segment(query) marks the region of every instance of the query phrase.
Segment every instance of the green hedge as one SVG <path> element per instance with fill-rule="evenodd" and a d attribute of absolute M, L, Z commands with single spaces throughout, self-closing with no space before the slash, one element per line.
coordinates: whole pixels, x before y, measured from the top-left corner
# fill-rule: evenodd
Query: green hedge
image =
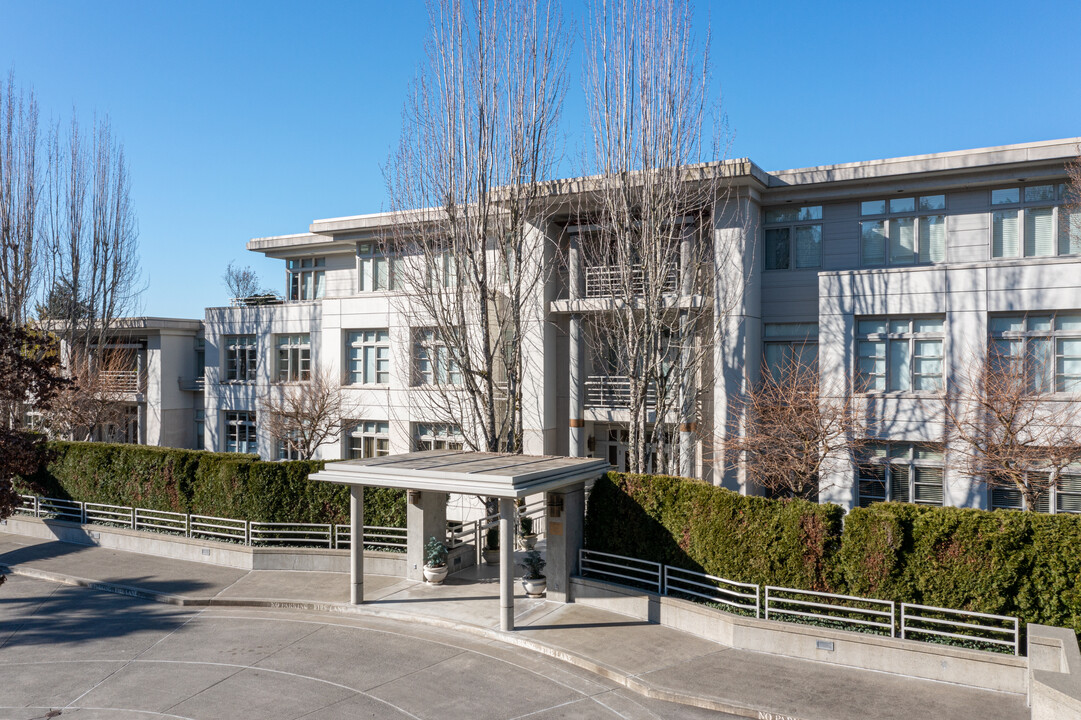
<path fill-rule="evenodd" d="M 250 455 L 103 443 L 51 442 L 52 458 L 40 474 L 28 479 L 36 491 L 48 496 L 153 509 L 270 522 L 349 523 L 349 489 L 345 486 L 309 481 L 307 475 L 323 468 L 323 461 L 264 462 Z M 365 522 L 369 525 L 405 527 L 404 491 L 379 488 L 365 488 Z M 22 489 L 30 489 L 24 480 Z"/>
<path fill-rule="evenodd" d="M 674 477 L 611 473 L 594 484 L 587 510 L 585 545 L 588 549 L 625 555 L 705 572 L 740 581 L 821 590 L 837 590 L 838 580 L 834 560 L 840 545 L 843 510 L 837 506 L 816 504 L 797 499 L 780 501 L 744 496 L 700 481 Z"/>

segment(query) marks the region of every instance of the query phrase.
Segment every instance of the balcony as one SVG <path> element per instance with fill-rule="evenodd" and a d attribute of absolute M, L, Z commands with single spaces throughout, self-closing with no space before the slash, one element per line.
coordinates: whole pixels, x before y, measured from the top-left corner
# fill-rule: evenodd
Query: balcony
<path fill-rule="evenodd" d="M 645 271 L 641 264 L 629 266 L 585 266 L 585 298 L 622 297 L 629 287 L 632 294 L 640 295 L 644 292 L 645 280 Z M 676 294 L 679 287 L 679 270 L 673 267 L 663 282 L 662 292 Z"/>
<path fill-rule="evenodd" d="M 623 376 L 615 376 L 595 375 L 586 377 L 584 404 L 586 408 L 615 409 L 630 409 L 631 383 L 630 378 Z M 646 407 L 654 407 L 656 403 L 655 387 L 647 388 Z"/>
<path fill-rule="evenodd" d="M 99 372 L 101 387 L 111 392 L 133 393 L 137 393 L 141 391 L 139 373 L 137 370 L 108 371 L 104 370 Z"/>
<path fill-rule="evenodd" d="M 205 376 L 200 375 L 196 377 L 178 377 L 178 383 L 180 391 L 195 392 L 202 392 L 205 388 Z"/>

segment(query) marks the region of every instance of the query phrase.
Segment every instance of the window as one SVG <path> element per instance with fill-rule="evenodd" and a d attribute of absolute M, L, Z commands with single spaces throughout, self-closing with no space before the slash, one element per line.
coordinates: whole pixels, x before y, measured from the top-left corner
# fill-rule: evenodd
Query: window
<path fill-rule="evenodd" d="M 295 301 L 321 299 L 325 294 L 325 258 L 288 259 L 289 289 L 289 299 Z"/>
<path fill-rule="evenodd" d="M 389 423 L 378 421 L 359 421 L 347 428 L 347 458 L 352 459 L 361 459 L 385 456 L 389 454 Z"/>
<path fill-rule="evenodd" d="M 989 319 L 990 341 L 989 353 L 997 362 L 1006 363 L 1011 370 L 1024 373 L 1033 392 L 1063 392 L 1072 393 L 1081 392 L 1081 311 L 1025 315 L 1021 314 L 994 316 Z"/>
<path fill-rule="evenodd" d="M 229 452 L 250 453 L 257 453 L 255 413 L 248 411 L 244 412 L 226 412 L 226 445 L 225 450 Z"/>
<path fill-rule="evenodd" d="M 822 206 L 803 206 L 765 210 L 765 266 L 766 270 L 816 268 L 821 265 L 822 219 Z"/>
<path fill-rule="evenodd" d="M 204 449 L 205 410 L 197 408 L 194 412 L 194 443 L 195 449 L 200 450 Z"/>
<path fill-rule="evenodd" d="M 428 259 L 428 287 L 432 289 L 441 288 L 451 288 L 457 286 L 458 264 L 452 250 L 445 250 L 441 252 L 434 252 Z"/>
<path fill-rule="evenodd" d="M 817 376 L 818 336 L 818 323 L 767 323 L 764 327 L 764 361 L 767 369 L 774 379 L 780 379 L 781 373 L 786 369 L 791 370 L 797 367 L 811 369 Z"/>
<path fill-rule="evenodd" d="M 920 318 L 861 318 L 857 320 L 858 354 L 857 386 L 861 392 L 910 391 L 923 392 L 940 391 L 943 386 L 943 341 L 944 319 L 940 316 Z"/>
<path fill-rule="evenodd" d="M 204 378 L 205 374 L 205 338 L 197 338 L 195 345 L 195 374 L 197 378 Z"/>
<path fill-rule="evenodd" d="M 311 369 L 310 348 L 310 334 L 277 335 L 278 365 L 277 382 L 294 382 L 310 380 Z"/>
<path fill-rule="evenodd" d="M 940 446 L 906 443 L 875 443 L 867 445 L 861 452 L 858 467 L 858 479 L 859 507 L 866 507 L 874 502 L 892 501 L 941 506 L 944 501 L 943 454 Z"/>
<path fill-rule="evenodd" d="M 359 274 L 358 289 L 362 292 L 395 290 L 396 258 L 386 256 L 375 242 L 358 243 L 357 250 L 359 265 Z"/>
<path fill-rule="evenodd" d="M 301 454 L 299 448 L 300 435 L 297 429 L 293 428 L 285 431 L 286 438 L 279 439 L 277 446 L 277 458 L 280 460 L 301 460 Z"/>
<path fill-rule="evenodd" d="M 453 450 L 463 450 L 463 439 L 460 429 L 457 425 L 443 424 L 417 424 L 414 438 L 417 451 L 442 449 Z"/>
<path fill-rule="evenodd" d="M 1042 185 L 996 189 L 991 191 L 992 218 L 992 258 L 1039 257 L 1081 254 L 1081 213 L 1062 206 L 1067 194 L 1065 185 L 1046 184 Z"/>
<path fill-rule="evenodd" d="M 245 335 L 241 336 L 229 336 L 225 337 L 226 357 L 226 380 L 230 382 L 253 382 L 256 378 L 256 365 L 257 361 L 256 338 L 252 335 Z"/>
<path fill-rule="evenodd" d="M 350 331 L 348 337 L 349 383 L 354 384 L 389 384 L 390 347 L 388 329 L 372 330 Z"/>
<path fill-rule="evenodd" d="M 861 217 L 868 218 L 860 222 L 862 265 L 867 266 L 900 265 L 943 262 L 946 258 L 945 195 L 924 196 L 865 201 L 861 203 Z"/>
<path fill-rule="evenodd" d="M 442 341 L 437 331 L 431 327 L 416 330 L 415 354 L 416 366 L 416 382 L 420 385 L 435 385 L 444 384 L 457 385 L 462 383 L 462 377 L 459 367 L 451 355 L 451 351 Z"/>
<path fill-rule="evenodd" d="M 1049 488 L 1049 492 L 1041 496 L 1032 509 L 1037 512 L 1062 514 L 1060 513 L 1081 514 L 1081 473 L 1074 471 L 1061 474 L 1055 486 Z M 993 487 L 991 491 L 991 508 L 1022 510 L 1027 509 L 1022 491 L 1001 487 Z M 1047 483 L 1048 477 L 1041 484 Z"/>

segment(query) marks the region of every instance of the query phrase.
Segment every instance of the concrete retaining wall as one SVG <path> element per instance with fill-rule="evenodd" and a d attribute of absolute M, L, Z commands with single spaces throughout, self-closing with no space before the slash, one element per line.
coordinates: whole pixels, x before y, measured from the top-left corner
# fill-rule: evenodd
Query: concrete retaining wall
<path fill-rule="evenodd" d="M 1024 694 L 1028 686 L 1028 664 L 1025 658 L 885 637 L 733 615 L 692 602 L 589 579 L 575 577 L 570 584 L 574 602 L 624 614 L 645 621 L 654 622 L 735 648 L 945 682 L 1004 692 Z"/>
<path fill-rule="evenodd" d="M 1066 718 L 1081 718 L 1081 657 L 1076 636 L 1071 629 L 1030 624 L 1028 629 L 1029 693 L 1032 720 L 1048 720 Z"/>

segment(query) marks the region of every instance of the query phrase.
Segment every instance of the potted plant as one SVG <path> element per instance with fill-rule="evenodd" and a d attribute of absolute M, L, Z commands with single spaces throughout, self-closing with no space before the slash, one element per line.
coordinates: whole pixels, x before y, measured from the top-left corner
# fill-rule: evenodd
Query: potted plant
<path fill-rule="evenodd" d="M 499 531 L 498 527 L 493 527 L 488 530 L 486 534 L 484 547 L 482 551 L 483 560 L 488 565 L 498 565 L 500 560 L 499 543 Z"/>
<path fill-rule="evenodd" d="M 523 549 L 528 551 L 532 551 L 536 544 L 538 535 L 533 532 L 534 523 L 533 518 L 526 516 L 520 517 L 519 528 L 520 541 Z"/>
<path fill-rule="evenodd" d="M 433 536 L 425 544 L 425 564 L 423 568 L 423 574 L 426 581 L 434 585 L 442 584 L 448 573 L 447 560 L 448 551 L 445 545 Z"/>
<path fill-rule="evenodd" d="M 521 564 L 525 571 L 523 578 L 523 586 L 528 597 L 535 598 L 543 597 L 546 590 L 546 578 L 542 573 L 546 563 L 537 550 L 531 549 L 526 554 Z"/>

